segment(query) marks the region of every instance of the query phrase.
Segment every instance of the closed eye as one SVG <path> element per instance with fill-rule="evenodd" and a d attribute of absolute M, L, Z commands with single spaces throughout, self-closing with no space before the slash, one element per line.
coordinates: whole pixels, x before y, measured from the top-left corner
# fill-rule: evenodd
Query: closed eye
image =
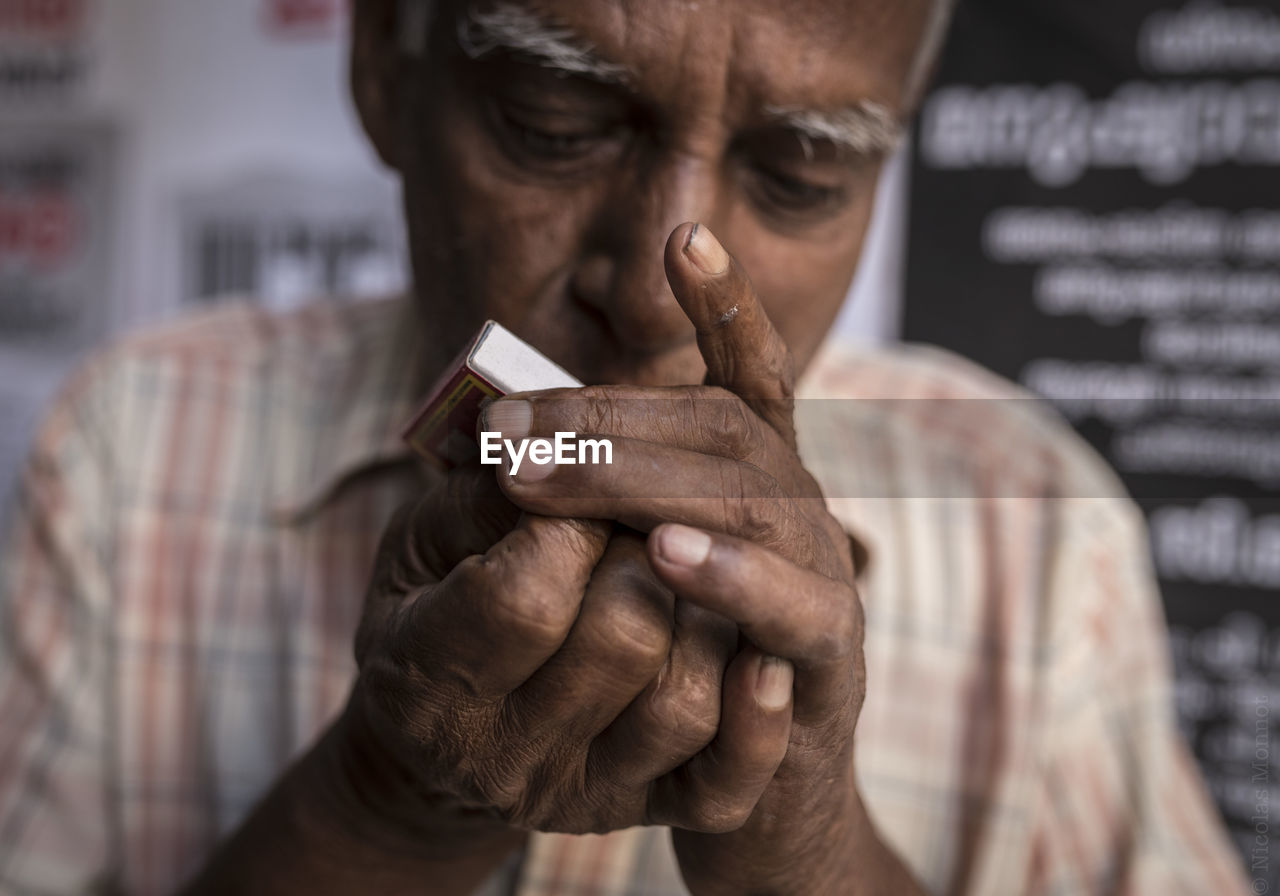
<path fill-rule="evenodd" d="M 602 143 L 610 139 L 612 130 L 603 130 L 598 127 L 574 127 L 567 124 L 560 127 L 533 123 L 522 117 L 501 109 L 499 115 L 502 128 L 520 150 L 531 156 L 551 161 L 570 161 L 587 156 Z"/>
<path fill-rule="evenodd" d="M 792 212 L 818 211 L 839 205 L 846 196 L 847 190 L 843 185 L 834 185 L 816 182 L 769 168 L 758 168 L 755 179 L 760 198 L 782 210 Z"/>

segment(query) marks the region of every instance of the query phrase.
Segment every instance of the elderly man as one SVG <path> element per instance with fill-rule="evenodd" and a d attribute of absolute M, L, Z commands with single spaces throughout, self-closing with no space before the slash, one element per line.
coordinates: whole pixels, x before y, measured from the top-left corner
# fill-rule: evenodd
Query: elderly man
<path fill-rule="evenodd" d="M 947 13 L 929 0 L 655 0 L 357 1 L 352 82 L 362 121 L 383 159 L 402 176 L 416 285 L 413 300 L 312 309 L 281 320 L 241 308 L 132 340 L 96 359 L 68 388 L 37 443 L 3 577 L 4 649 L 0 671 L 0 880 L 9 892 L 190 892 L 631 894 L 1229 893 L 1241 885 L 1171 719 L 1158 608 L 1137 519 L 1108 476 L 1066 431 L 984 374 L 933 351 L 842 358 L 819 350 L 855 269 L 881 163 L 917 100 Z M 614 463 L 426 472 L 396 437 L 426 385 L 485 317 L 497 318 L 590 385 L 586 390 L 534 393 L 490 404 L 481 425 L 512 440 L 570 430 L 612 439 Z"/>

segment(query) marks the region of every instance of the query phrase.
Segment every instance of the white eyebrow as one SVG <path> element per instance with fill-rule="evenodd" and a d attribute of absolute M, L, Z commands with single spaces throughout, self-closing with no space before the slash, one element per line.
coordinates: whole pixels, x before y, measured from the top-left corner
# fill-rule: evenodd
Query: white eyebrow
<path fill-rule="evenodd" d="M 458 44 L 470 58 L 478 59 L 499 50 L 529 58 L 540 66 L 568 75 L 584 76 L 605 84 L 627 84 L 629 72 L 625 67 L 600 58 L 593 47 L 568 27 L 555 23 L 517 3 L 499 2 L 484 9 L 469 9 L 458 18 L 457 27 Z M 770 117 L 797 134 L 807 155 L 812 155 L 812 141 L 826 141 L 849 153 L 867 155 L 892 152 L 901 140 L 903 129 L 897 118 L 879 103 L 864 101 L 844 110 L 822 111 L 795 107 L 771 106 L 765 110 Z"/>
<path fill-rule="evenodd" d="M 590 45 L 568 28 L 556 24 L 515 3 L 498 3 L 482 11 L 472 9 L 459 17 L 457 31 L 460 46 L 469 57 L 477 59 L 499 50 L 530 58 L 539 65 L 567 75 L 583 76 L 608 84 L 621 84 L 627 81 L 627 70 L 622 66 L 600 59 Z"/>
<path fill-rule="evenodd" d="M 903 135 L 903 128 L 898 119 L 886 107 L 871 101 L 863 101 L 851 107 L 836 111 L 824 111 L 778 106 L 769 106 L 765 112 L 776 122 L 795 132 L 801 141 L 807 156 L 812 157 L 812 141 L 819 140 L 835 144 L 839 149 L 858 155 L 888 154 L 896 148 Z"/>

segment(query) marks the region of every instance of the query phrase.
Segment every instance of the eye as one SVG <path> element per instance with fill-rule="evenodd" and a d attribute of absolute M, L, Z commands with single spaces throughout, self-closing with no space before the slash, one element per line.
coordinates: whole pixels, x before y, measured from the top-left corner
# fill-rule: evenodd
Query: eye
<path fill-rule="evenodd" d="M 500 142 L 512 158 L 523 163 L 556 167 L 596 162 L 621 144 L 624 129 L 615 119 L 581 112 L 531 108 L 525 105 L 495 103 L 492 115 Z"/>
<path fill-rule="evenodd" d="M 830 140 L 800 135 L 792 128 L 770 124 L 741 132 L 731 145 L 735 176 L 739 190 L 763 219 L 779 226 L 800 227 L 830 221 L 852 207 L 856 200 L 866 195 L 865 190 L 873 187 L 879 159 L 875 154 L 847 153 Z"/>
<path fill-rule="evenodd" d="M 554 130 L 525 123 L 509 115 L 503 114 L 503 123 L 506 129 L 524 151 L 532 155 L 549 159 L 572 159 L 586 155 L 597 145 L 604 135 L 587 131 L 568 131 Z"/>
<path fill-rule="evenodd" d="M 820 183 L 770 168 L 757 168 L 755 174 L 756 193 L 763 202 L 781 211 L 794 213 L 817 212 L 833 209 L 841 205 L 848 193 L 844 186 Z"/>

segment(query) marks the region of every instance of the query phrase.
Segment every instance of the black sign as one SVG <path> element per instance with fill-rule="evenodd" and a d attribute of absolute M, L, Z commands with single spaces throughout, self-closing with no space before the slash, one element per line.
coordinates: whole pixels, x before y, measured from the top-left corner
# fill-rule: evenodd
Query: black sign
<path fill-rule="evenodd" d="M 0 347 L 19 345 L 77 349 L 99 336 L 107 322 L 107 307 L 111 295 L 110 246 L 112 152 L 113 142 L 111 128 L 94 122 L 26 127 L 0 135 Z"/>
<path fill-rule="evenodd" d="M 1245 859 L 1255 893 L 1280 885 L 1280 867 L 1270 860 L 1271 784 L 1277 763 L 1271 747 L 1280 700 L 1280 223 L 1280 2 L 1177 2 L 1173 0 L 970 0 L 962 5 L 936 82 L 922 109 L 913 155 L 904 337 L 949 346 L 1050 399 L 1119 472 L 1147 513 L 1171 630 L 1180 718 Z"/>

